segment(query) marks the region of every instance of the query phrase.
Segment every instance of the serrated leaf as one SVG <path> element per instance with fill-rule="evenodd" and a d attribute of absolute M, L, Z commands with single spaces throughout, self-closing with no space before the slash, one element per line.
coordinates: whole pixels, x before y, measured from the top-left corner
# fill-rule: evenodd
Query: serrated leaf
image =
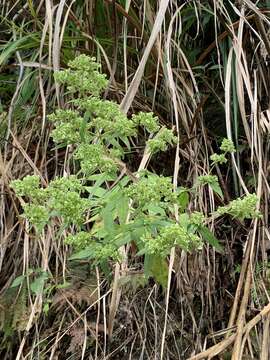
<path fill-rule="evenodd" d="M 223 246 L 220 244 L 218 240 L 214 235 L 208 228 L 204 226 L 200 226 L 198 229 L 198 231 L 204 239 L 207 242 L 216 249 L 217 252 L 222 253 L 224 252 Z"/>

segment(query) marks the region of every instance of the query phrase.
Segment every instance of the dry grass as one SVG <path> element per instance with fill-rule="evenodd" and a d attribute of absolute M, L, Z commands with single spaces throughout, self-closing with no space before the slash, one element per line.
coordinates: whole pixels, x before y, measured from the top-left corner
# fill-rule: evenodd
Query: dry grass
<path fill-rule="evenodd" d="M 269 62 L 270 54 L 269 31 L 270 2 L 245 0 L 232 3 L 220 1 L 102 1 L 61 1 L 54 5 L 49 1 L 2 1 L 0 29 L 3 33 L 0 45 L 1 107 L 0 194 L 0 353 L 2 359 L 191 359 L 268 359 L 270 346 L 269 332 L 270 310 L 269 251 L 270 247 L 269 220 Z M 110 86 L 105 95 L 118 101 L 125 112 L 152 109 L 164 123 L 175 127 L 179 140 L 175 153 L 169 152 L 155 160 L 139 154 L 136 167 L 148 167 L 173 177 L 174 186 L 190 186 L 199 175 L 209 172 L 209 155 L 214 152 L 220 138 L 227 137 L 233 140 L 238 149 L 229 168 L 216 168 L 227 201 L 245 193 L 255 191 L 259 197 L 262 219 L 244 223 L 228 219 L 210 224 L 225 247 L 225 254 L 221 256 L 208 245 L 199 253 L 189 254 L 173 249 L 170 258 L 168 289 L 165 294 L 155 283 L 140 287 L 139 275 L 127 261 L 114 267 L 106 279 L 103 269 L 89 270 L 88 263 L 72 264 L 67 260 L 70 252 L 53 228 L 37 240 L 28 229 L 28 224 L 19 217 L 20 207 L 8 184 L 11 180 L 36 172 L 45 184 L 55 176 L 72 172 L 69 151 L 54 150 L 49 139 L 50 128 L 45 117 L 58 105 L 62 106 L 67 98 L 54 82 L 52 73 L 62 67 L 79 52 L 95 54 L 110 78 Z M 210 214 L 221 200 L 206 188 L 195 202 L 191 199 L 189 207 Z M 34 297 L 29 288 L 32 277 L 30 269 L 41 269 L 50 275 L 46 292 Z M 26 286 L 10 289 L 11 282 L 21 274 L 26 275 Z M 66 281 L 70 284 L 63 290 L 58 285 Z M 126 258 L 132 249 L 124 248 Z M 46 313 L 47 303 L 51 310 Z"/>

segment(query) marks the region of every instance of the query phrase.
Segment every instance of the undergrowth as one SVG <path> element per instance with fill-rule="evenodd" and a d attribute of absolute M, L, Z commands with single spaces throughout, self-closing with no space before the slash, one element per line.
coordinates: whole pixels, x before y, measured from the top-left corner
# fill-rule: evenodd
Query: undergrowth
<path fill-rule="evenodd" d="M 56 80 L 66 86 L 73 99 L 69 102 L 69 108 L 57 110 L 48 117 L 55 127 L 51 135 L 57 148 L 70 146 L 75 163 L 76 173 L 51 180 L 47 186 L 41 188 L 39 177 L 35 175 L 12 181 L 11 186 L 22 199 L 23 217 L 27 219 L 36 232 L 36 236 L 52 227 L 65 242 L 76 250 L 70 259 L 90 259 L 95 266 L 112 260 L 120 262 L 124 260 L 120 250 L 124 246 L 132 242 L 135 249 L 135 256 L 144 256 L 145 275 L 154 277 L 162 286 L 166 288 L 168 267 L 165 260 L 175 246 L 187 252 L 198 251 L 203 247 L 203 240 L 207 241 L 219 251 L 223 249 L 215 237 L 205 225 L 211 217 L 216 217 L 227 214 L 240 219 L 253 218 L 260 215 L 256 208 L 258 200 L 256 194 L 250 194 L 241 199 L 237 199 L 209 214 L 188 210 L 189 197 L 196 198 L 201 186 L 209 186 L 223 199 L 223 195 L 216 175 L 200 175 L 192 188 L 174 188 L 170 177 L 164 177 L 146 170 L 133 173 L 127 169 L 124 161 L 126 156 L 131 150 L 132 139 L 137 138 L 140 127 L 148 134 L 144 150 L 152 155 L 160 151 L 166 151 L 168 147 L 176 143 L 177 139 L 172 130 L 160 126 L 158 118 L 151 113 L 133 114 L 130 119 L 122 113 L 117 103 L 102 99 L 101 94 L 108 84 L 105 76 L 101 74 L 95 59 L 82 55 L 69 62 L 69 69 L 56 73 Z M 212 165 L 227 163 L 227 154 L 236 151 L 233 144 L 229 139 L 224 139 L 220 147 L 221 153 L 211 155 Z M 175 209 L 180 210 L 180 215 L 175 219 Z"/>
<path fill-rule="evenodd" d="M 269 81 L 269 1 L 175 1 L 84 0 L 51 2 L 15 0 L 2 2 L 0 12 L 0 253 L 0 357 L 4 360 L 19 358 L 32 359 L 195 359 L 219 356 L 224 359 L 269 358 L 269 247 Z"/>

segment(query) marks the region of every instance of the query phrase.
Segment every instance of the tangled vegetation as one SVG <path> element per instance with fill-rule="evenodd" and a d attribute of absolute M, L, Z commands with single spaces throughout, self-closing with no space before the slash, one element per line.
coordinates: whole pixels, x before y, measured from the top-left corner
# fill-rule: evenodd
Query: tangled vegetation
<path fill-rule="evenodd" d="M 18 11 L 21 1 L 3 7 L 1 18 L 4 37 L 0 47 L 0 65 L 2 69 L 0 132 L 1 209 L 0 304 L 0 353 L 3 359 L 140 359 L 200 359 L 216 357 L 238 359 L 268 359 L 270 355 L 269 254 L 268 208 L 269 202 L 269 118 L 267 81 L 269 16 L 270 10 L 268 2 L 255 3 L 248 0 L 235 3 L 195 1 L 181 2 L 164 0 L 160 2 L 98 1 L 88 3 L 60 1 L 54 9 L 50 4 L 28 2 Z"/>

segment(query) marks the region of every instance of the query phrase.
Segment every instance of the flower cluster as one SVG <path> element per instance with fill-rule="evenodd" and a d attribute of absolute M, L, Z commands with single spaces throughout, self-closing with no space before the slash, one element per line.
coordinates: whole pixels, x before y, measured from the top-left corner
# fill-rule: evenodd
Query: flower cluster
<path fill-rule="evenodd" d="M 218 164 L 225 164 L 227 161 L 226 154 L 230 152 L 231 153 L 235 152 L 235 148 L 233 143 L 231 140 L 224 138 L 220 147 L 220 149 L 222 152 L 223 153 L 219 154 L 214 153 L 214 154 L 210 156 L 210 158 L 212 162 L 212 166 Z"/>
<path fill-rule="evenodd" d="M 227 162 L 227 158 L 226 158 L 224 153 L 220 154 L 213 153 L 210 157 L 211 160 L 213 165 L 216 164 L 225 164 Z"/>
<path fill-rule="evenodd" d="M 96 63 L 95 58 L 91 58 L 83 54 L 68 63 L 69 69 L 62 71 L 57 72 L 55 75 L 56 80 L 61 83 L 67 84 L 67 90 L 73 93 L 79 92 L 78 93 L 83 96 L 88 95 L 99 96 L 102 91 L 106 88 L 108 84 L 108 80 L 104 74 L 100 73 L 100 65 Z"/>
<path fill-rule="evenodd" d="M 91 242 L 92 239 L 90 234 L 88 233 L 90 232 L 81 231 L 79 233 L 73 234 L 68 235 L 65 239 L 65 243 L 72 246 L 76 249 L 83 249 L 87 247 Z"/>
<path fill-rule="evenodd" d="M 177 138 L 173 133 L 173 131 L 166 128 L 162 128 L 153 139 L 148 140 L 147 144 L 152 154 L 159 152 L 160 151 L 165 151 L 168 149 L 168 145 L 172 145 L 177 142 Z"/>
<path fill-rule="evenodd" d="M 119 261 L 121 258 L 121 256 L 117 248 L 114 244 L 109 244 L 111 243 L 104 244 L 96 243 L 96 245 L 94 248 L 94 255 L 96 262 L 97 263 L 107 261 L 109 258 L 115 261 Z"/>
<path fill-rule="evenodd" d="M 210 185 L 218 183 L 218 177 L 215 175 L 211 175 L 207 174 L 209 175 L 203 175 L 198 177 L 198 181 L 200 185 L 208 185 L 206 184 Z"/>
<path fill-rule="evenodd" d="M 231 140 L 224 138 L 220 147 L 220 150 L 224 152 L 225 153 L 229 152 L 232 153 L 236 151 L 233 143 Z"/>
<path fill-rule="evenodd" d="M 81 225 L 84 219 L 84 213 L 89 207 L 89 200 L 81 197 L 81 192 L 84 188 L 80 180 L 74 176 L 58 178 L 50 182 L 49 186 L 46 188 L 39 188 L 39 178 L 36 176 L 28 176 L 21 180 L 16 180 L 11 183 L 11 185 L 18 195 L 28 197 L 32 201 L 23 206 L 24 210 L 24 215 L 29 221 L 33 225 L 40 231 L 49 221 L 52 217 L 57 216 L 62 217 L 64 222 L 67 225 L 74 224 Z M 39 205 L 42 201 L 43 205 Z"/>
<path fill-rule="evenodd" d="M 148 233 L 142 238 L 144 244 L 145 250 L 147 254 L 158 254 L 164 256 L 169 255 L 170 249 L 174 246 L 178 246 L 186 251 L 191 251 L 202 247 L 202 242 L 199 236 L 193 233 L 189 232 L 183 227 L 177 224 L 173 224 L 160 230 L 158 237 L 153 237 L 152 234 Z"/>
<path fill-rule="evenodd" d="M 142 126 L 143 127 L 150 133 L 156 133 L 160 128 L 159 124 L 158 123 L 158 118 L 151 112 L 148 113 L 140 112 L 138 114 L 134 114 L 132 117 L 133 122 L 138 126 Z"/>
<path fill-rule="evenodd" d="M 81 109 L 85 110 L 91 119 L 91 127 L 93 127 L 97 133 L 101 133 L 101 132 L 105 134 L 105 138 L 111 135 L 116 136 L 114 137 L 134 136 L 137 134 L 136 125 L 133 121 L 129 120 L 126 116 L 120 109 L 119 105 L 113 101 L 103 100 L 93 97 L 89 97 L 91 98 L 77 99 L 72 102 Z"/>
<path fill-rule="evenodd" d="M 58 190 L 62 192 L 73 191 L 82 191 L 84 188 L 83 184 L 82 186 L 82 181 L 79 179 L 74 175 L 71 175 L 67 177 L 58 177 L 51 181 L 48 190 L 54 190 L 52 191 Z"/>
<path fill-rule="evenodd" d="M 176 202 L 176 195 L 173 191 L 173 187 L 172 185 L 171 178 L 153 175 L 141 179 L 136 183 L 130 185 L 126 190 L 126 195 L 134 201 L 136 207 L 142 209 L 147 205 L 151 203 L 157 203 L 160 205 L 164 205 Z"/>
<path fill-rule="evenodd" d="M 203 225 L 203 224 L 205 221 L 205 217 L 203 213 L 196 211 L 194 211 L 190 216 L 190 223 L 193 225 L 199 226 Z"/>
<path fill-rule="evenodd" d="M 29 175 L 25 177 L 24 176 L 23 180 L 13 180 L 10 184 L 10 185 L 14 190 L 16 192 L 17 196 L 25 196 L 30 198 L 35 197 L 35 194 L 39 191 L 40 181 L 39 177 L 35 175 Z"/>
<path fill-rule="evenodd" d="M 114 174 L 117 170 L 117 166 L 112 159 L 111 159 L 106 155 L 104 146 L 100 144 L 82 144 L 78 146 L 73 158 L 80 160 L 80 166 L 85 175 L 89 175 L 93 173 L 98 170 L 105 173 Z"/>
<path fill-rule="evenodd" d="M 246 219 L 250 219 L 256 217 L 260 217 L 260 213 L 257 209 L 258 198 L 256 194 L 248 194 L 243 199 L 239 198 L 230 202 L 228 205 L 220 207 L 217 209 L 217 213 L 221 215 L 228 214 L 234 217 L 234 218 L 238 218 L 242 220 L 246 218 Z"/>
<path fill-rule="evenodd" d="M 78 225 L 82 225 L 84 218 L 85 211 L 89 208 L 89 200 L 82 198 L 78 192 L 71 191 L 61 192 L 57 191 L 55 192 L 51 191 L 51 196 L 48 201 L 47 206 L 51 209 L 52 215 L 61 216 L 65 224 L 68 225 L 74 224 Z"/>
<path fill-rule="evenodd" d="M 24 212 L 23 216 L 31 223 L 31 224 L 35 226 L 38 232 L 41 232 L 45 226 L 49 221 L 50 215 L 48 210 L 46 206 L 39 205 L 33 204 L 26 204 L 23 206 Z"/>
<path fill-rule="evenodd" d="M 85 123 L 83 118 L 78 115 L 80 114 L 76 111 L 70 110 L 58 110 L 53 114 L 49 115 L 48 118 L 50 121 L 54 122 L 56 126 L 51 135 L 55 143 L 75 144 L 81 141 L 81 131 Z"/>

